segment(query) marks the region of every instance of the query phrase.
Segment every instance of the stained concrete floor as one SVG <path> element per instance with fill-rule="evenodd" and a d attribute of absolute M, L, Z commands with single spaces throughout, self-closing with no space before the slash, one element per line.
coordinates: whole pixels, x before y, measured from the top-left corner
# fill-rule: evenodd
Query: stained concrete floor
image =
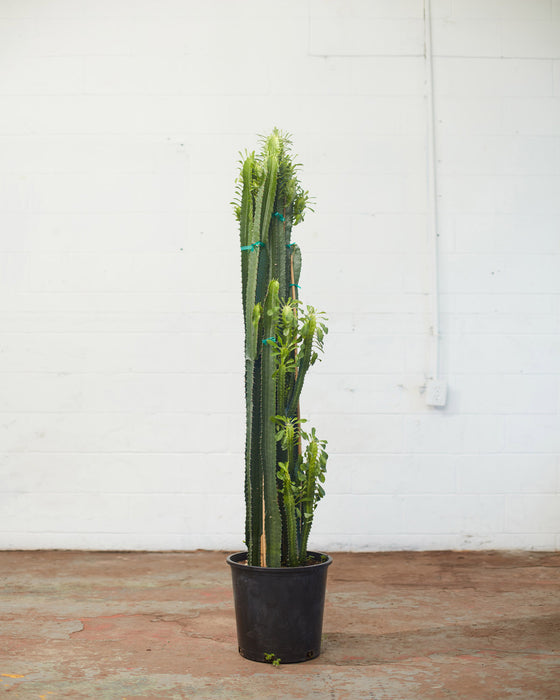
<path fill-rule="evenodd" d="M 514 698 L 521 700 L 560 699 L 560 553 L 464 553 L 460 552 L 336 554 L 329 570 L 322 656 L 310 662 L 279 667 L 247 661 L 238 655 L 229 568 L 223 552 L 182 553 L 0 552 L 0 697 L 45 700 L 61 698 L 123 700 L 212 698 L 357 700 L 387 698 L 405 700 Z"/>

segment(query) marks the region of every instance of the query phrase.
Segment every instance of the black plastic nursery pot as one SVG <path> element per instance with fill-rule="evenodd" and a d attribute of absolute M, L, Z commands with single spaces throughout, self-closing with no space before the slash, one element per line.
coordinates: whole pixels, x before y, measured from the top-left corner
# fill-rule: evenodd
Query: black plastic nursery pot
<path fill-rule="evenodd" d="M 246 564 L 247 552 L 229 555 L 227 562 L 231 567 L 239 653 L 245 658 L 260 662 L 298 663 L 315 658 L 320 655 L 323 617 L 328 566 L 333 562 L 331 556 L 309 551 L 308 556 L 316 562 L 305 566 L 276 568 L 250 566 Z"/>

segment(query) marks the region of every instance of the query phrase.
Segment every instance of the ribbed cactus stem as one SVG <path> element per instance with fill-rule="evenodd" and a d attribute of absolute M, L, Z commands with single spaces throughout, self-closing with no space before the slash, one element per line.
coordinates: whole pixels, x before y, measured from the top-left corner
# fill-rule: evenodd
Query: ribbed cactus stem
<path fill-rule="evenodd" d="M 307 472 L 304 487 L 304 492 L 302 500 L 303 519 L 301 545 L 303 554 L 307 549 L 307 544 L 312 524 L 315 501 L 315 482 L 317 475 L 318 446 L 316 442 L 312 440 L 308 447 L 306 456 L 307 460 Z"/>
<path fill-rule="evenodd" d="M 301 337 L 302 349 L 298 357 L 298 366 L 297 377 L 292 394 L 289 399 L 288 412 L 295 411 L 299 401 L 305 377 L 308 370 L 311 364 L 314 338 L 317 324 L 317 320 L 314 313 L 310 313 L 305 324 L 301 331 Z"/>
<path fill-rule="evenodd" d="M 247 359 L 246 366 L 246 396 L 250 398 L 250 406 L 247 411 L 246 432 L 246 458 L 245 481 L 246 519 L 245 537 L 248 548 L 248 563 L 252 565 L 258 565 L 260 558 L 260 534 L 262 530 L 262 513 L 259 505 L 262 500 L 262 472 L 259 451 L 255 449 L 256 445 L 254 426 L 255 422 L 254 403 L 253 398 L 255 394 L 254 385 L 254 363 Z M 258 406 L 256 415 L 258 416 Z"/>
<path fill-rule="evenodd" d="M 276 380 L 274 376 L 275 366 L 272 348 L 268 341 L 277 326 L 280 307 L 278 292 L 279 285 L 277 280 L 271 280 L 263 309 L 264 331 L 262 358 L 262 440 L 263 462 L 263 483 L 265 510 L 265 520 L 264 525 L 266 544 L 266 566 L 277 567 L 281 566 L 281 545 L 282 529 L 280 509 L 278 502 L 276 478 L 276 447 L 275 426 L 273 419 L 276 414 Z"/>
<path fill-rule="evenodd" d="M 288 565 L 295 566 L 298 562 L 298 526 L 296 512 L 296 506 L 294 490 L 294 485 L 291 480 L 297 465 L 292 463 L 295 455 L 294 451 L 296 443 L 296 422 L 287 420 L 285 432 L 285 448 L 287 453 L 288 459 L 284 476 L 284 487 L 283 491 L 287 525 L 287 537 Z"/>
<path fill-rule="evenodd" d="M 245 449 L 246 457 L 245 484 L 246 516 L 246 540 L 248 547 L 248 560 L 251 565 L 258 565 L 260 560 L 260 537 L 263 527 L 262 508 L 258 507 L 262 500 L 262 468 L 259 442 L 260 438 L 260 375 L 255 370 L 255 360 L 257 353 L 256 343 L 262 311 L 261 304 L 254 305 L 251 321 L 253 341 L 249 347 L 249 356 L 246 360 L 245 385 L 246 391 L 246 445 Z"/>
<path fill-rule="evenodd" d="M 282 488 L 283 500 L 286 517 L 287 562 L 288 566 L 297 566 L 299 559 L 297 537 L 297 526 L 295 496 L 293 486 L 290 475 L 290 464 L 280 462 L 278 476 L 282 483 Z"/>
<path fill-rule="evenodd" d="M 288 251 L 286 245 L 285 221 L 283 214 L 277 211 L 274 215 L 271 222 L 269 244 L 271 253 L 269 262 L 270 278 L 279 280 L 279 294 L 282 299 L 286 299 L 289 295 L 289 290 L 286 272 Z"/>

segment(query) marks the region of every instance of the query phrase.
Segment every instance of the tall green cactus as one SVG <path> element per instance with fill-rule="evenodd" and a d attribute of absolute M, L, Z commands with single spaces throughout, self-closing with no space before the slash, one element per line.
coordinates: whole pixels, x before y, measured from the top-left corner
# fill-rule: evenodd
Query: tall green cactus
<path fill-rule="evenodd" d="M 324 492 L 319 482 L 323 483 L 327 457 L 324 447 L 326 443 L 302 431 L 299 416 L 299 399 L 307 370 L 318 358 L 327 330 L 322 315 L 310 307 L 303 308 L 297 297 L 301 265 L 301 251 L 291 240 L 292 227 L 302 221 L 309 206 L 309 195 L 301 187 L 291 152 L 291 140 L 287 134 L 275 129 L 262 142 L 262 150 L 258 155 L 253 152 L 243 155 L 237 186 L 236 214 L 240 225 L 242 295 L 245 326 L 245 382 L 246 416 L 245 478 L 246 523 L 245 531 L 249 565 L 258 566 L 292 566 L 305 563 L 307 543 L 314 509 Z M 302 453 L 302 438 L 309 443 Z"/>

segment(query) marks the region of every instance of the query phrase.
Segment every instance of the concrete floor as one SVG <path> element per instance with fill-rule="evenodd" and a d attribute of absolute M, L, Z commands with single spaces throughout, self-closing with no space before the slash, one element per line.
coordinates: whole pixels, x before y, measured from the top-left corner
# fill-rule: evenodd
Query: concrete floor
<path fill-rule="evenodd" d="M 116 700 L 210 698 L 359 700 L 363 698 L 404 700 L 513 698 L 521 700 L 560 699 L 560 553 L 388 553 L 336 554 L 329 570 L 322 656 L 307 663 L 275 667 L 248 661 L 238 656 L 229 567 L 225 564 L 225 552 L 160 553 L 0 552 L 0 696 L 41 700 L 79 698 Z"/>

